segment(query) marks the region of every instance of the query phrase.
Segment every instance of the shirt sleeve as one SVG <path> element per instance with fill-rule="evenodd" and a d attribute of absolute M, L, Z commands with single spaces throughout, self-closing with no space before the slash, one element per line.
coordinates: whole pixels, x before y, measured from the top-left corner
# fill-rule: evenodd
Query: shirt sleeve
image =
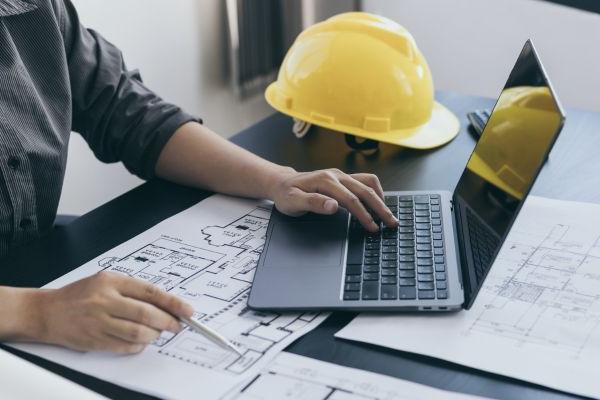
<path fill-rule="evenodd" d="M 122 161 L 128 170 L 144 179 L 151 179 L 155 173 L 155 166 L 161 151 L 178 127 L 187 122 L 192 121 L 202 122 L 200 119 L 188 114 L 178 107 L 165 101 L 144 85 L 138 72 L 127 70 L 120 50 L 96 32 L 81 25 L 76 11 L 70 0 L 64 0 L 64 12 L 60 22 L 64 37 L 72 97 L 73 120 L 72 129 L 83 136 L 99 160 L 106 162 L 115 162 Z"/>

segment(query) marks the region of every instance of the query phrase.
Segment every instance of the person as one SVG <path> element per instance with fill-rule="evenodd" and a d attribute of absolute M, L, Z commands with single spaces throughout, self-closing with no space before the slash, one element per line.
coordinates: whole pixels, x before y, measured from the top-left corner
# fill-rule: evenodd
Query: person
<path fill-rule="evenodd" d="M 346 174 L 336 169 L 302 172 L 269 162 L 225 140 L 202 124 L 201 120 L 166 102 L 144 85 L 138 72 L 126 70 L 121 52 L 99 34 L 82 26 L 70 0 L 0 0 L 0 258 L 12 249 L 47 233 L 53 226 L 66 164 L 68 140 L 71 130 L 80 133 L 100 160 L 106 162 L 122 162 L 129 171 L 145 179 L 157 177 L 181 184 L 239 196 L 271 199 L 280 212 L 295 216 L 308 212 L 332 214 L 341 206 L 347 209 L 370 231 L 378 230 L 372 214 L 389 226 L 396 226 L 398 222 L 384 204 L 382 188 L 376 176 L 369 174 Z M 139 352 L 165 330 L 176 332 L 182 329 L 177 318 L 191 316 L 193 309 L 180 299 L 149 284 L 120 274 L 99 273 L 57 290 L 0 287 L 0 340 L 33 341 L 59 345 L 82 351 L 92 350 L 125 353 Z M 11 267 L 0 262 L 2 269 Z"/>

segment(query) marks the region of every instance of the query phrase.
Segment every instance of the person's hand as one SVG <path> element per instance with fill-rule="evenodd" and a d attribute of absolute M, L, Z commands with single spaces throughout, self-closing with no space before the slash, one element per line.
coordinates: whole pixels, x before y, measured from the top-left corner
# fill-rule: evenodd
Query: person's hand
<path fill-rule="evenodd" d="M 176 297 L 148 283 L 116 273 L 108 272 L 101 272 L 92 276 L 70 284 L 62 288 L 42 291 L 38 305 L 41 322 L 39 340 L 46 343 L 55 344 L 81 351 L 108 351 L 118 353 L 136 353 L 142 351 L 146 345 L 153 341 L 164 331 L 179 332 L 182 328 L 176 316 L 189 317 L 194 313 L 192 307 Z"/>
<path fill-rule="evenodd" d="M 367 230 L 374 232 L 378 230 L 378 226 L 374 221 L 373 216 L 367 209 L 380 218 L 386 226 L 393 227 L 398 226 L 398 221 L 383 201 L 383 191 L 380 183 L 376 175 L 360 173 L 349 175 L 337 169 L 332 169 L 301 173 L 291 170 L 281 173 L 272 185 L 270 196 L 278 210 L 287 215 L 296 216 L 311 212 L 322 214 L 334 214 L 340 205 L 354 215 Z"/>

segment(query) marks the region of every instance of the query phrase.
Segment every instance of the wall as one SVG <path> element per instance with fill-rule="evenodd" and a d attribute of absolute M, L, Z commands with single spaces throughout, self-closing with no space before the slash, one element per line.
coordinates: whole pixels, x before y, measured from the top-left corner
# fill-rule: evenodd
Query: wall
<path fill-rule="evenodd" d="M 600 111 L 600 15 L 554 4 L 535 0 L 363 0 L 363 9 L 380 14 L 395 20 L 410 30 L 430 64 L 436 88 L 452 90 L 463 93 L 496 97 L 503 85 L 525 40 L 531 37 L 565 107 L 574 107 Z"/>

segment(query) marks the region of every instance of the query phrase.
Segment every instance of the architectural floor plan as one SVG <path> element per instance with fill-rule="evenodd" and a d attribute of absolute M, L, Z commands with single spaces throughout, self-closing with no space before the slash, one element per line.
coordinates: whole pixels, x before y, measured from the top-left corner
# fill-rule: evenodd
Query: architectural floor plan
<path fill-rule="evenodd" d="M 172 398 L 196 398 L 200 392 L 203 398 L 216 398 L 229 388 L 254 374 L 281 350 L 294 340 L 318 325 L 326 316 L 313 313 L 281 313 L 259 312 L 248 309 L 247 300 L 256 264 L 264 243 L 271 205 L 216 195 L 165 221 L 53 282 L 48 287 L 59 287 L 75 280 L 103 270 L 120 273 L 149 282 L 184 299 L 194 307 L 197 319 L 218 331 L 242 350 L 242 356 L 223 348 L 188 328 L 177 334 L 165 333 L 138 356 L 123 357 L 93 353 L 83 354 L 50 346 L 34 345 L 17 345 L 22 349 L 112 382 L 163 397 Z M 212 385 L 201 385 L 202 380 Z"/>
<path fill-rule="evenodd" d="M 472 309 L 451 315 L 377 318 L 373 316 L 360 316 L 335 336 L 363 341 L 437 357 L 559 389 L 593 397 L 600 397 L 600 371 L 596 362 L 600 357 L 600 205 L 569 202 L 532 197 L 527 202 L 500 253 Z"/>
<path fill-rule="evenodd" d="M 317 360 L 286 352 L 282 352 L 266 367 L 252 379 L 232 390 L 224 396 L 223 400 L 387 400 L 474 400 L 483 398 L 445 391 L 374 373 L 341 366 Z"/>

